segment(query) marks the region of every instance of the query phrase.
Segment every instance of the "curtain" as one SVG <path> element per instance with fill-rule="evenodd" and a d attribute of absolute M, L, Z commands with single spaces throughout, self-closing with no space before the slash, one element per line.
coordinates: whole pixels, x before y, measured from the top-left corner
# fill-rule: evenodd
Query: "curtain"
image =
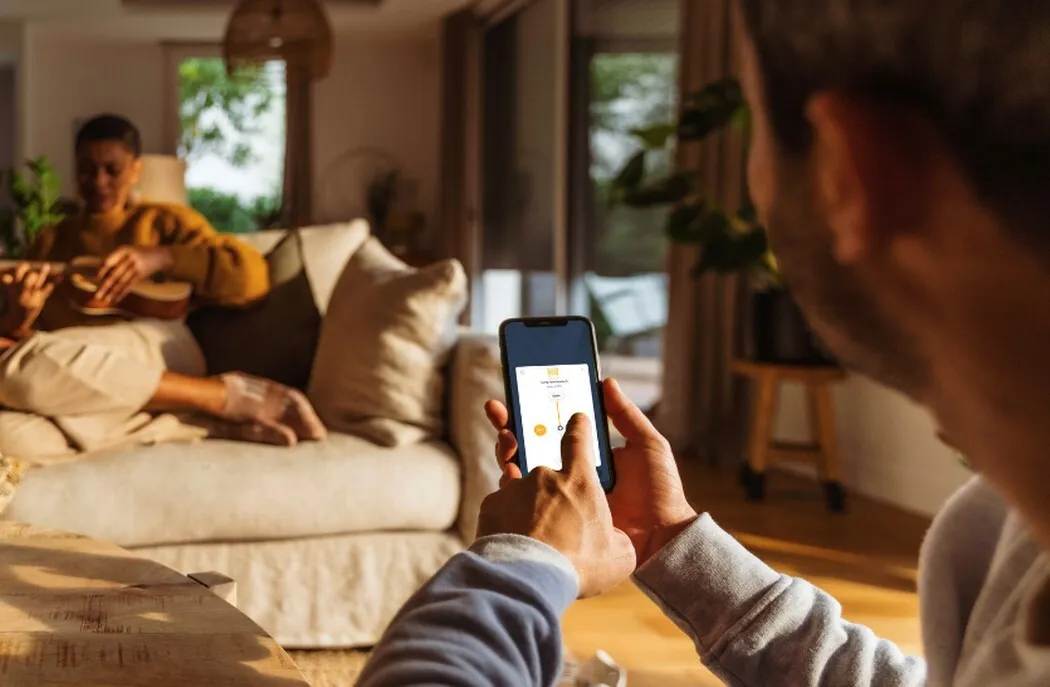
<path fill-rule="evenodd" d="M 663 395 L 656 413 L 656 423 L 681 454 L 716 460 L 739 450 L 742 418 L 747 414 L 738 412 L 744 400 L 730 373 L 730 363 L 739 350 L 744 319 L 737 316 L 743 302 L 741 280 L 735 277 L 706 276 L 697 280 L 690 272 L 698 256 L 696 248 L 676 244 L 671 251 L 668 268 L 670 283 L 669 320 L 665 332 Z M 734 73 L 737 59 L 730 0 L 681 0 L 680 90 L 685 95 L 712 81 Z M 736 209 L 743 199 L 745 171 L 745 149 L 740 135 L 732 131 L 699 144 L 680 145 L 677 162 L 678 169 L 699 170 L 706 193 L 728 209 Z"/>
<path fill-rule="evenodd" d="M 309 226 L 312 222 L 313 162 L 312 143 L 312 84 L 309 69 L 289 62 L 286 66 L 286 141 L 282 204 L 282 218 L 285 226 L 291 228 Z"/>
<path fill-rule="evenodd" d="M 479 85 L 482 26 L 471 7 L 445 17 L 443 28 L 442 111 L 441 183 L 439 192 L 438 247 L 444 257 L 459 259 L 473 284 L 481 261 L 478 256 L 479 178 L 479 151 L 478 144 L 480 133 Z M 469 324 L 469 307 L 464 314 L 463 324 Z"/>

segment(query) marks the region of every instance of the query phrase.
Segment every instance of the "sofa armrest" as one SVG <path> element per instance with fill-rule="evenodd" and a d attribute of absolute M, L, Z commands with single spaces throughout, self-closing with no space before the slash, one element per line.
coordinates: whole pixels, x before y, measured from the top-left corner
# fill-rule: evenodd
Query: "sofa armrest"
<path fill-rule="evenodd" d="M 462 462 L 463 488 L 458 525 L 459 533 L 466 543 L 472 542 L 476 534 L 477 520 L 481 502 L 498 487 L 500 472 L 495 460 L 494 449 L 497 433 L 488 422 L 482 405 L 489 399 L 504 399 L 504 388 L 500 356 L 496 337 L 466 331 L 457 344 L 452 356 L 449 377 L 449 438 Z"/>

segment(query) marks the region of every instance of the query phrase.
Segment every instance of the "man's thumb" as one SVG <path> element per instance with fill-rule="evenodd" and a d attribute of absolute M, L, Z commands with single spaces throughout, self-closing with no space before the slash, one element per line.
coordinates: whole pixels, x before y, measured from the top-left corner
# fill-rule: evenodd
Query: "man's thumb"
<path fill-rule="evenodd" d="M 569 473 L 584 469 L 595 471 L 595 460 L 593 455 L 592 434 L 590 419 L 584 413 L 576 413 L 569 420 L 561 443 L 562 465 L 562 472 Z"/>

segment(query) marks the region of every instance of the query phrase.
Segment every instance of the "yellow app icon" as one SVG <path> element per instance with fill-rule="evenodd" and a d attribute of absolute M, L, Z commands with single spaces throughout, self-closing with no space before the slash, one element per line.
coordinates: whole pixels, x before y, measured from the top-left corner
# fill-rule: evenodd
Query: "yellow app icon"
<path fill-rule="evenodd" d="M 539 424 L 534 427 L 534 433 L 538 436 L 542 437 L 547 433 L 547 429 L 543 424 Z"/>
<path fill-rule="evenodd" d="M 559 373 L 559 368 L 555 367 L 550 367 L 552 368 L 547 368 L 547 373 L 549 378 L 557 377 Z"/>

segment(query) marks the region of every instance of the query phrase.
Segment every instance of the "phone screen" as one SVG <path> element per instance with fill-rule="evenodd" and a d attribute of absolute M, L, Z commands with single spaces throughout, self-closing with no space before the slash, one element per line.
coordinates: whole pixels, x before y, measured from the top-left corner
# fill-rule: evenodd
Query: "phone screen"
<path fill-rule="evenodd" d="M 561 443 L 570 417 L 579 412 L 590 418 L 592 453 L 603 487 L 610 491 L 615 479 L 610 457 L 608 431 L 599 390 L 600 373 L 591 322 L 584 318 L 548 318 L 531 320 L 510 320 L 502 325 L 500 335 L 512 429 L 519 443 L 518 462 L 524 473 L 540 465 L 557 470 L 562 468 Z"/>

